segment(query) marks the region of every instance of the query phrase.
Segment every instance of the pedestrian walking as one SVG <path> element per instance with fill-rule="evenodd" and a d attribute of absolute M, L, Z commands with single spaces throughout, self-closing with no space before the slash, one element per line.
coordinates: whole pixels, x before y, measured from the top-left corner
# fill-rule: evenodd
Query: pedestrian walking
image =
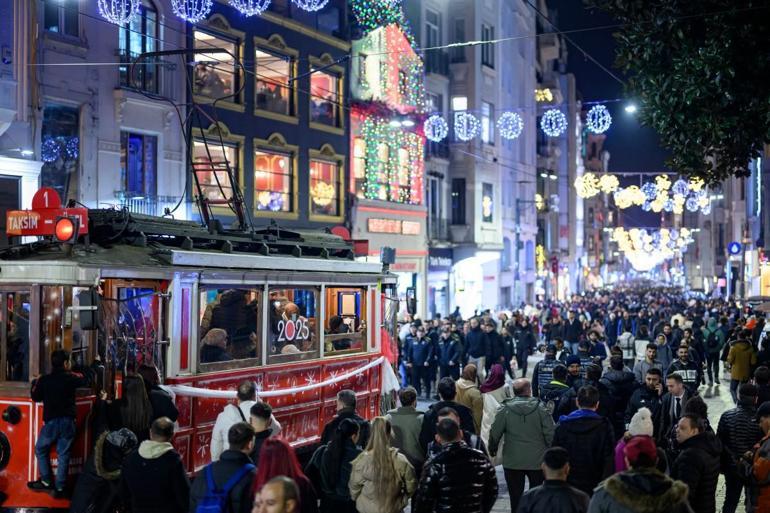
<path fill-rule="evenodd" d="M 764 435 L 761 441 L 753 447 L 753 452 L 745 455 L 750 458 L 751 463 L 749 477 L 751 482 L 750 487 L 750 508 L 746 508 L 748 513 L 762 513 L 770 511 L 770 402 L 765 402 L 758 407 L 757 418 L 760 427 Z"/>
<path fill-rule="evenodd" d="M 252 513 L 298 513 L 300 500 L 298 487 L 291 478 L 284 476 L 278 476 L 263 485 L 256 495 Z"/>
<path fill-rule="evenodd" d="M 534 368 L 532 378 L 532 382 L 533 396 L 539 397 L 540 388 L 552 381 L 553 377 L 553 370 L 555 366 L 561 364 L 556 358 L 556 346 L 552 345 L 549 345 L 545 347 L 544 359 L 537 363 Z"/>
<path fill-rule="evenodd" d="M 462 359 L 462 347 L 458 337 L 452 335 L 450 325 L 446 324 L 441 329 L 438 345 L 439 353 L 438 357 L 439 365 L 439 374 L 441 378 L 450 377 L 456 380 L 459 378 Z"/>
<path fill-rule="evenodd" d="M 424 415 L 420 433 L 420 444 L 426 452 L 429 443 L 434 440 L 436 432 L 436 426 L 439 411 L 445 408 L 452 408 L 459 415 L 461 429 L 465 432 L 475 434 L 475 425 L 471 410 L 465 406 L 455 402 L 456 392 L 455 382 L 450 378 L 442 378 L 438 385 L 438 392 L 440 400 L 432 405 Z"/>
<path fill-rule="evenodd" d="M 352 470 L 352 463 L 361 452 L 359 441 L 360 424 L 350 418 L 346 418 L 337 424 L 335 432 L 329 443 L 321 446 L 315 451 L 305 471 L 321 498 L 320 513 L 356 513 L 356 506 L 350 494 L 349 483 Z"/>
<path fill-rule="evenodd" d="M 262 402 L 257 402 L 251 406 L 250 411 L 249 421 L 255 431 L 254 446 L 250 458 L 258 467 L 260 457 L 261 449 L 263 445 L 272 434 L 271 428 L 272 410 L 269 404 Z"/>
<path fill-rule="evenodd" d="M 756 415 L 757 388 L 754 384 L 741 384 L 738 390 L 738 402 L 735 408 L 725 411 L 720 417 L 717 430 L 717 436 L 722 443 L 723 449 L 721 464 L 721 470 L 725 480 L 725 500 L 722 513 L 734 513 L 740 501 L 741 494 L 744 487 L 744 482 L 739 472 L 739 463 L 744 454 L 752 449 L 763 437 L 762 431 L 755 419 Z"/>
<path fill-rule="evenodd" d="M 657 358 L 657 354 L 658 346 L 649 342 L 646 346 L 643 359 L 638 361 L 634 364 L 633 371 L 635 379 L 640 385 L 644 383 L 647 371 L 652 368 L 663 369 L 662 363 Z"/>
<path fill-rule="evenodd" d="M 570 310 L 565 324 L 564 338 L 567 343 L 572 354 L 576 355 L 578 351 L 578 344 L 583 337 L 584 331 L 583 323 L 578 319 L 576 317 L 575 311 Z"/>
<path fill-rule="evenodd" d="M 657 359 L 660 363 L 665 377 L 667 374 L 669 368 L 674 359 L 674 355 L 672 349 L 668 344 L 665 335 L 661 334 L 656 337 L 655 342 L 657 349 L 657 354 L 656 352 Z"/>
<path fill-rule="evenodd" d="M 50 359 L 52 372 L 32 381 L 31 396 L 32 401 L 43 403 L 43 425 L 35 444 L 35 455 L 40 476 L 37 480 L 28 483 L 28 487 L 34 491 L 54 491 L 54 497 L 60 498 L 65 497 L 70 455 L 76 432 L 76 411 L 75 394 L 77 389 L 89 385 L 88 381 L 80 374 L 71 371 L 70 353 L 62 349 L 52 351 Z M 58 464 L 55 479 L 51 468 L 50 449 L 56 447 Z"/>
<path fill-rule="evenodd" d="M 478 450 L 488 456 L 488 451 L 485 443 L 480 436 L 465 430 L 461 430 L 464 441 L 468 447 Z M 450 407 L 446 407 L 439 410 L 437 418 L 437 424 L 441 422 L 444 418 L 449 418 L 460 424 L 460 419 L 458 413 Z M 434 439 L 428 444 L 428 448 L 426 454 L 426 460 L 433 458 L 442 450 L 442 445 Z"/>
<path fill-rule="evenodd" d="M 483 407 L 483 412 L 481 430 L 481 437 L 484 443 L 488 445 L 490 430 L 496 415 L 505 400 L 514 396 L 505 380 L 505 371 L 501 365 L 497 364 L 492 366 L 490 373 L 486 381 L 481 385 L 480 390 L 482 395 Z M 502 462 L 502 451 L 498 451 L 497 456 L 491 459 L 496 466 Z"/>
<path fill-rule="evenodd" d="M 658 444 L 665 449 L 671 449 L 670 438 L 671 434 L 680 418 L 683 414 L 684 405 L 691 397 L 684 385 L 682 376 L 678 374 L 674 374 L 666 377 L 666 384 L 668 392 L 662 397 L 656 430 Z"/>
<path fill-rule="evenodd" d="M 393 436 L 392 445 L 404 454 L 412 465 L 418 476 L 421 472 L 426 453 L 420 444 L 419 439 L 424 413 L 416 409 L 417 401 L 417 395 L 414 387 L 406 387 L 398 392 L 401 407 L 388 411 L 386 417 L 391 425 Z"/>
<path fill-rule="evenodd" d="M 435 429 L 443 449 L 426 463 L 415 495 L 412 502 L 412 513 L 489 513 L 497 498 L 498 486 L 494 468 L 485 454 L 466 445 L 459 425 L 453 419 L 444 418 Z"/>
<path fill-rule="evenodd" d="M 518 369 L 521 369 L 521 377 L 526 377 L 528 366 L 528 357 L 533 354 L 537 347 L 537 343 L 534 332 L 527 318 L 523 317 L 520 323 L 519 328 L 516 334 L 516 357 Z"/>
<path fill-rule="evenodd" d="M 483 400 L 477 382 L 477 370 L 474 364 L 467 364 L 463 370 L 462 377 L 455 383 L 456 393 L 455 401 L 460 404 L 467 407 L 472 413 L 474 423 L 475 433 L 480 433 L 483 413 Z"/>
<path fill-rule="evenodd" d="M 415 336 L 411 343 L 407 366 L 411 369 L 411 373 L 412 385 L 416 388 L 418 395 L 422 395 L 424 388 L 424 395 L 426 400 L 430 399 L 431 379 L 431 367 L 434 357 L 434 345 L 432 339 L 426 335 L 425 327 L 421 325 L 417 328 Z"/>
<path fill-rule="evenodd" d="M 634 414 L 629 423 L 627 432 L 620 439 L 615 447 L 614 457 L 615 469 L 615 473 L 627 470 L 627 465 L 625 462 L 625 454 L 624 450 L 629 440 L 634 437 L 639 436 L 647 436 L 652 438 L 654 433 L 654 425 L 651 412 L 648 408 L 642 407 Z"/>
<path fill-rule="evenodd" d="M 120 471 L 121 495 L 123 503 L 131 513 L 186 513 L 189 507 L 190 487 L 185 468 L 180 456 L 171 443 L 174 433 L 174 423 L 168 417 L 161 417 L 153 422 L 149 432 L 149 440 L 142 441 L 138 449 L 127 456 Z"/>
<path fill-rule="evenodd" d="M 752 375 L 752 370 L 757 362 L 756 352 L 750 342 L 745 339 L 739 339 L 730 349 L 726 362 L 730 365 L 730 392 L 733 399 L 737 404 L 737 390 L 740 384 L 748 381 Z"/>
<path fill-rule="evenodd" d="M 391 437 L 391 424 L 385 417 L 377 417 L 372 421 L 370 440 L 365 450 L 353 461 L 349 487 L 351 498 L 355 501 L 357 513 L 401 513 L 418 487 L 414 469 L 405 456 L 390 445 Z"/>
<path fill-rule="evenodd" d="M 720 385 L 720 358 L 720 354 L 725 344 L 725 337 L 724 333 L 717 324 L 717 318 L 710 318 L 706 326 L 701 328 L 706 354 L 706 366 L 708 378 L 708 385 L 711 386 L 715 383 Z"/>
<path fill-rule="evenodd" d="M 263 444 L 254 481 L 253 490 L 260 490 L 268 483 L 274 479 L 281 476 L 290 478 L 297 488 L 299 494 L 297 499 L 296 508 L 297 513 L 319 513 L 318 500 L 314 487 L 308 477 L 303 472 L 296 455 L 295 451 L 287 441 L 282 438 L 268 438 Z"/>
<path fill-rule="evenodd" d="M 560 447 L 554 447 L 545 451 L 541 467 L 545 480 L 540 486 L 532 487 L 522 496 L 516 513 L 586 513 L 589 506 L 589 496 L 583 492 L 569 485 L 567 481 L 570 472 L 569 455 L 567 451 Z"/>
<path fill-rule="evenodd" d="M 569 452 L 571 472 L 567 482 L 590 495 L 601 480 L 613 473 L 613 455 L 615 442 L 613 429 L 609 420 L 597 413 L 599 406 L 599 391 L 595 386 L 587 385 L 579 389 L 577 396 L 578 410 L 560 418 L 554 434 L 553 445 L 565 448 Z"/>
<path fill-rule="evenodd" d="M 646 373 L 644 385 L 636 389 L 629 400 L 625 414 L 625 422 L 629 423 L 634 415 L 643 407 L 650 410 L 652 419 L 657 419 L 660 413 L 663 389 L 662 384 L 662 374 L 659 368 L 651 368 Z"/>
<path fill-rule="evenodd" d="M 485 379 L 486 375 L 486 361 L 490 351 L 488 340 L 480 325 L 479 319 L 474 317 L 469 322 L 469 330 L 466 336 L 466 341 L 465 345 L 466 353 L 468 359 L 467 363 L 476 365 L 480 379 Z"/>
<path fill-rule="evenodd" d="M 625 446 L 624 453 L 629 469 L 614 475 L 607 479 L 596 489 L 589 506 L 588 513 L 692 513 L 688 500 L 688 488 L 685 483 L 673 480 L 656 469 L 658 453 L 654 441 L 647 436 L 633 437 Z"/>
<path fill-rule="evenodd" d="M 359 426 L 359 432 L 357 438 L 359 445 L 364 445 L 368 442 L 369 432 L 369 422 L 358 415 L 356 411 L 356 396 L 354 391 L 347 389 L 343 389 L 338 392 L 336 402 L 337 415 L 324 427 L 321 439 L 321 444 L 326 444 L 330 443 L 334 436 L 340 423 L 346 419 L 350 419 L 356 422 Z"/>
<path fill-rule="evenodd" d="M 671 363 L 667 371 L 667 376 L 675 373 L 681 376 L 684 384 L 690 395 L 697 395 L 699 386 L 701 382 L 702 370 L 698 363 L 690 359 L 689 347 L 681 344 L 677 350 L 678 359 Z"/>
<path fill-rule="evenodd" d="M 193 481 L 190 493 L 190 513 L 209 513 L 213 511 L 235 513 L 250 513 L 253 506 L 253 484 L 256 472 L 255 467 L 249 457 L 254 445 L 254 429 L 247 422 L 239 422 L 230 427 L 228 434 L 228 449 L 221 453 L 219 459 L 206 466 L 198 473 Z"/>
<path fill-rule="evenodd" d="M 625 368 L 623 359 L 618 355 L 610 357 L 610 367 L 599 380 L 599 384 L 607 388 L 613 400 L 611 415 L 611 419 L 616 437 L 621 437 L 625 423 L 625 415 L 626 409 L 632 395 L 637 387 L 634 374 Z"/>
<path fill-rule="evenodd" d="M 151 406 L 152 414 L 151 422 L 161 417 L 166 417 L 175 422 L 177 421 L 179 414 L 178 410 L 170 394 L 160 387 L 161 379 L 158 368 L 153 365 L 143 364 L 138 367 L 137 374 L 142 377 Z"/>
<path fill-rule="evenodd" d="M 638 330 L 638 334 L 634 341 L 635 357 L 636 362 L 645 360 L 646 356 L 646 352 L 649 345 L 653 343 L 650 338 L 649 331 L 647 326 L 640 326 Z M 632 369 L 634 366 L 632 364 Z"/>
<path fill-rule="evenodd" d="M 548 383 L 542 386 L 540 391 L 539 400 L 551 414 L 555 423 L 560 415 L 558 411 L 558 407 L 564 395 L 573 389 L 567 385 L 568 375 L 568 371 L 566 367 L 562 365 L 557 365 L 553 370 L 553 379 Z"/>
<path fill-rule="evenodd" d="M 688 414 L 679 419 L 677 426 L 677 440 L 681 452 L 672 465 L 671 476 L 682 481 L 689 486 L 688 500 L 690 505 L 695 513 L 714 513 L 716 509 L 716 491 L 719 475 L 722 446 L 715 434 L 706 431 L 706 426 L 702 419 L 692 414 Z"/>
<path fill-rule="evenodd" d="M 514 398 L 505 400 L 497 414 L 490 430 L 488 448 L 492 457 L 497 454 L 500 442 L 503 441 L 503 456 L 502 463 L 511 505 L 511 511 L 516 511 L 520 499 L 524 491 L 525 477 L 529 482 L 530 488 L 541 485 L 544 478 L 540 467 L 545 452 L 551 444 L 554 434 L 554 424 L 550 413 L 540 401 L 532 396 L 532 388 L 528 379 L 520 378 L 513 383 Z"/>

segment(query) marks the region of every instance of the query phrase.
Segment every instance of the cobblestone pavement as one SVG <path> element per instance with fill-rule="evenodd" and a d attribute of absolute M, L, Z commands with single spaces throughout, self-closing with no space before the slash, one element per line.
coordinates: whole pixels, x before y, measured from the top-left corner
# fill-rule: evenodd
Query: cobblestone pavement
<path fill-rule="evenodd" d="M 723 412 L 733 407 L 732 401 L 729 390 L 729 377 L 724 377 L 720 386 L 701 386 L 700 392 L 708 406 L 711 425 L 716 429 L 720 417 Z M 497 466 L 497 473 L 499 488 L 498 499 L 491 513 L 510 513 L 510 504 L 504 477 L 502 466 Z M 717 490 L 717 511 L 721 511 L 725 493 L 724 479 L 721 474 Z M 537 356 L 532 356 L 528 365 L 528 377 L 530 377 L 535 363 L 541 359 Z M 430 401 L 419 400 L 419 408 L 425 410 L 430 406 Z M 741 502 L 736 513 L 745 513 L 744 507 Z"/>

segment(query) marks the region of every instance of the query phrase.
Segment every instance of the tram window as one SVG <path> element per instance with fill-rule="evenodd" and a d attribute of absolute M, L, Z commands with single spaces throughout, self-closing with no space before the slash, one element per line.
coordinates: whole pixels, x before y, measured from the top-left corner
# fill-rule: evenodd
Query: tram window
<path fill-rule="evenodd" d="M 326 318 L 324 323 L 325 335 L 325 354 L 332 355 L 346 352 L 362 351 L 366 349 L 367 325 L 366 288 L 338 288 L 326 287 Z"/>
<path fill-rule="evenodd" d="M 317 315 L 319 308 L 320 287 L 303 287 L 301 288 L 270 288 L 269 293 L 269 323 L 268 328 L 269 356 L 268 363 L 275 363 L 315 358 L 319 356 L 319 331 Z"/>
<path fill-rule="evenodd" d="M 209 288 L 201 290 L 200 299 L 199 361 L 203 370 L 207 370 L 215 364 L 228 362 L 228 367 L 257 365 L 261 354 L 259 319 L 261 315 L 261 290 L 241 288 L 234 289 Z"/>
<path fill-rule="evenodd" d="M 3 376 L 6 381 L 29 381 L 30 321 L 30 313 L 31 309 L 30 296 L 28 292 L 8 292 L 3 294 L 3 318 L 2 334 L 4 343 L 2 348 L 4 369 Z"/>
<path fill-rule="evenodd" d="M 96 331 L 92 330 L 82 330 L 80 323 L 80 318 L 81 312 L 77 309 L 80 305 L 80 294 L 89 290 L 88 288 L 82 288 L 74 287 L 72 290 L 72 301 L 73 309 L 71 314 L 72 336 L 72 357 L 74 366 L 86 366 L 90 364 L 92 359 L 91 347 L 94 347 L 94 340 L 96 336 Z M 102 361 L 104 361 L 104 355 L 100 354 Z"/>
<path fill-rule="evenodd" d="M 58 286 L 43 286 L 41 293 L 41 343 L 39 365 L 41 375 L 46 374 L 51 372 L 50 356 L 51 352 L 64 347 L 63 342 L 63 333 L 62 314 L 64 306 L 64 287 Z"/>

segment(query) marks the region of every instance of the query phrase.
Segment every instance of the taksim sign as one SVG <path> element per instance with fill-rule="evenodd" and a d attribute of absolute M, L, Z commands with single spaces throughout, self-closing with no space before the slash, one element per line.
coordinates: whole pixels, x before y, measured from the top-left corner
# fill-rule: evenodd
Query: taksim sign
<path fill-rule="evenodd" d="M 34 196 L 32 202 L 32 210 L 9 210 L 6 214 L 6 232 L 8 236 L 51 236 L 55 234 L 57 219 L 64 217 L 77 219 L 77 232 L 81 235 L 88 233 L 88 210 L 84 208 L 62 208 L 60 199 L 55 190 L 48 188 L 42 188 Z"/>
<path fill-rule="evenodd" d="M 727 248 L 730 255 L 736 255 L 740 254 L 743 248 L 742 249 L 742 244 L 736 241 L 734 241 L 729 244 Z"/>

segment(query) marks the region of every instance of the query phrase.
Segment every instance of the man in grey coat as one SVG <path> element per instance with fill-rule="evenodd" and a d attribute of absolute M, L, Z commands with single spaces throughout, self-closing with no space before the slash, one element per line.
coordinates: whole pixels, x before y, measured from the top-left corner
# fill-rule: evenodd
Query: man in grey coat
<path fill-rule="evenodd" d="M 489 452 L 494 457 L 497 453 L 501 439 L 503 443 L 503 468 L 511 504 L 511 511 L 516 511 L 524 489 L 525 476 L 529 479 L 530 488 L 541 485 L 544 479 L 541 467 L 544 453 L 551 445 L 555 428 L 552 416 L 543 404 L 536 398 L 532 398 L 532 388 L 529 380 L 522 378 L 513 382 L 514 398 L 505 400 L 496 415 L 489 434 Z"/>
<path fill-rule="evenodd" d="M 425 454 L 419 440 L 424 414 L 416 409 L 417 395 L 416 389 L 410 386 L 399 390 L 399 398 L 401 407 L 388 411 L 386 418 L 390 421 L 393 434 L 392 445 L 404 454 L 415 469 L 416 476 L 420 475 L 425 458 Z"/>

